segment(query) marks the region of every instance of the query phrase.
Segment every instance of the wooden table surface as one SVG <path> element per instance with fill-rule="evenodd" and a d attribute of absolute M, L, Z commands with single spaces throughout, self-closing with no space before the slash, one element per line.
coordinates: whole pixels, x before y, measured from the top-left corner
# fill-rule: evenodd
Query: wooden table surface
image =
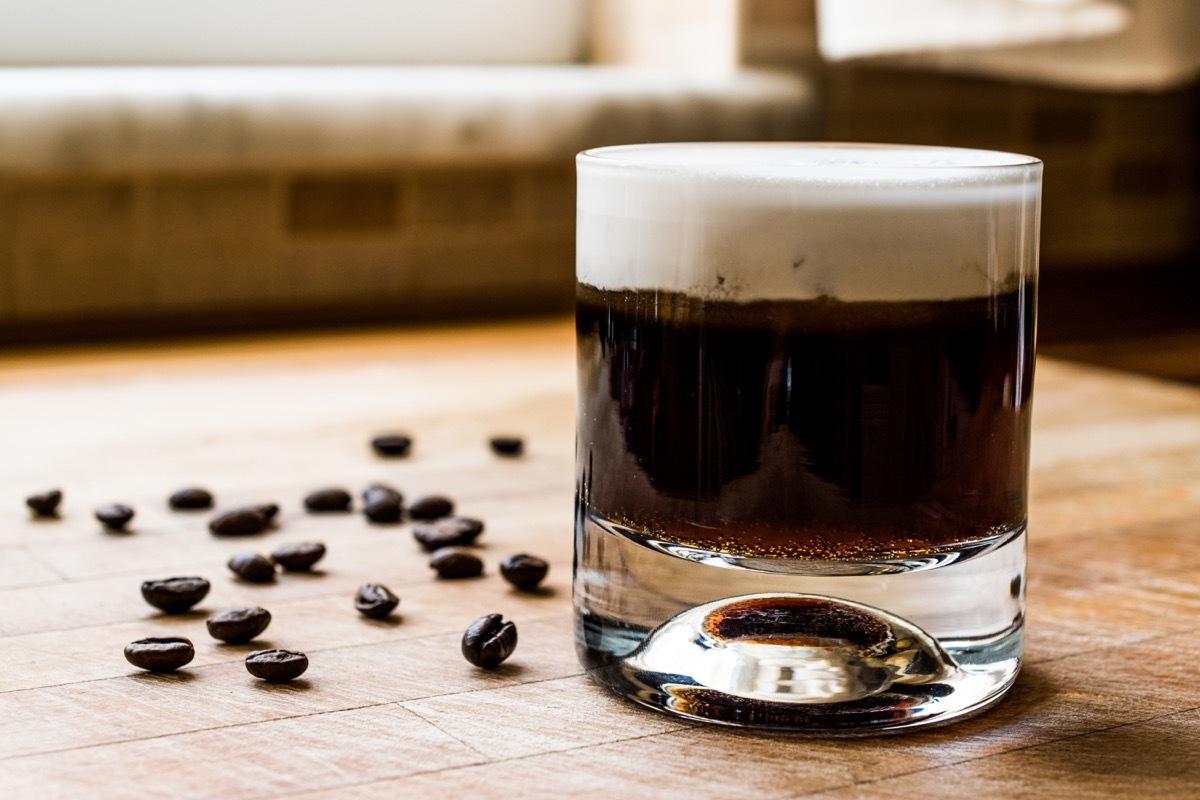
<path fill-rule="evenodd" d="M 810 797 L 834 798 L 995 797 L 1200 797 L 1200 390 L 1045 360 L 1036 387 L 1027 661 L 1016 688 L 999 708 L 948 728 L 857 741 L 761 735 L 680 722 L 615 700 L 584 678 L 573 653 L 570 601 L 574 348 L 570 322 L 561 320 L 479 327 L 280 337 L 260 340 L 6 354 L 0 363 L 0 797 L 124 796 L 206 797 Z M 406 526 L 368 526 L 360 515 L 305 515 L 300 500 L 309 489 L 333 484 L 356 490 L 376 479 L 394 483 L 409 496 L 441 491 L 456 498 L 461 513 L 485 519 L 486 577 L 466 582 L 436 581 Z M 170 491 L 192 483 L 212 488 L 221 507 L 273 500 L 283 505 L 279 530 L 248 541 L 215 540 L 206 530 L 207 513 L 171 513 L 164 502 Z M 236 583 L 223 565 L 231 552 L 318 538 L 330 548 L 321 573 L 261 586 Z M 496 611 L 517 622 L 521 641 L 512 659 L 493 673 L 474 669 L 459 654 L 460 635 L 471 619 Z M 122 647 L 134 638 L 184 634 L 196 643 L 196 660 L 176 675 L 143 674 L 124 662 Z M 196 614 L 158 615 L 139 596 L 140 581 L 183 574 L 206 575 L 214 586 Z M 221 646 L 204 632 L 207 613 L 241 604 L 262 604 L 275 615 L 260 643 Z M 290 685 L 265 685 L 244 671 L 244 653 L 267 645 L 305 650 L 312 664 L 304 678 Z M 525 550 L 552 562 L 548 593 L 531 597 L 510 590 L 496 572 L 499 559 Z M 387 583 L 403 600 L 391 624 L 361 619 L 351 607 L 355 587 L 366 581 Z M 413 432 L 416 450 L 408 460 L 377 460 L 366 445 L 370 433 L 393 427 Z M 124 501 L 139 511 L 128 535 L 103 534 L 90 512 L 97 504 Z M 66 491 L 61 521 L 31 521 L 22 498 L 55 485 Z M 502 430 L 526 435 L 529 453 L 516 461 L 493 457 L 484 440 Z"/>

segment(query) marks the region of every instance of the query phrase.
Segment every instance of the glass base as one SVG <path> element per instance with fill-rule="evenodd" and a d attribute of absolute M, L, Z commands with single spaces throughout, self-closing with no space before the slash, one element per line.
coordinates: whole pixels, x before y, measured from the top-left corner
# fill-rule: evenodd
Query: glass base
<path fill-rule="evenodd" d="M 685 611 L 649 633 L 631 653 L 621 658 L 593 651 L 581 654 L 593 679 L 620 695 L 648 707 L 689 719 L 766 729 L 848 735 L 863 735 L 947 722 L 984 710 L 1001 699 L 1019 670 L 1020 628 L 986 645 L 988 667 L 964 667 L 936 641 L 906 621 L 878 609 L 833 598 L 795 594 L 759 594 L 726 599 Z"/>
<path fill-rule="evenodd" d="M 844 575 L 815 569 L 809 575 L 685 559 L 624 535 L 607 521 L 582 514 L 577 527 L 575 590 L 577 647 L 584 666 L 596 682 L 637 703 L 682 717 L 722 724 L 825 734 L 862 735 L 949 722 L 986 709 L 1000 699 L 1015 680 L 1020 665 L 1023 642 L 1025 539 L 1023 524 L 987 550 L 958 556 L 939 566 L 896 573 Z"/>

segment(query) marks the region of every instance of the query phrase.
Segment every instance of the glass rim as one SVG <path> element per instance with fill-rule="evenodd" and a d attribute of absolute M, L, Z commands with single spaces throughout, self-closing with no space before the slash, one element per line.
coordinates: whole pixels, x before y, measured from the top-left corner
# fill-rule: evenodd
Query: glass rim
<path fill-rule="evenodd" d="M 1044 163 L 1036 157 L 1004 151 L 949 146 L 854 142 L 792 141 L 786 142 L 672 142 L 613 145 L 587 149 L 577 154 L 577 165 L 689 174 L 770 179 L 782 177 L 804 178 L 834 175 L 845 178 L 866 178 L 884 171 L 912 178 L 919 174 L 934 176 L 948 173 L 969 174 L 1021 171 L 1039 167 Z M 786 159 L 787 152 L 796 156 L 823 153 L 835 158 L 825 161 Z M 881 156 L 886 153 L 925 156 L 923 160 L 888 159 L 863 157 L 871 155 Z M 685 152 L 712 152 L 713 159 L 681 157 Z"/>

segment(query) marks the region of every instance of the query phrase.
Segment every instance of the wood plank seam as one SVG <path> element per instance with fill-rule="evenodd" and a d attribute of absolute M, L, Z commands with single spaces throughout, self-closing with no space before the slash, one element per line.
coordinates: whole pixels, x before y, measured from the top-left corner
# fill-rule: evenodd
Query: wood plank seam
<path fill-rule="evenodd" d="M 48 633 L 69 633 L 82 630 L 92 630 L 112 626 L 144 623 L 150 626 L 155 624 L 156 617 L 128 617 L 64 628 L 54 627 L 44 627 L 37 630 L 20 633 L 0 635 L 0 639 L 11 641 L 27 636 L 36 636 Z M 348 599 L 345 591 L 339 591 L 312 595 L 302 595 L 271 603 L 273 607 L 285 608 L 289 605 L 319 600 L 339 598 L 343 600 Z M 433 585 L 436 579 L 424 579 L 407 583 L 389 582 L 394 591 L 402 591 L 413 587 Z M 186 572 L 193 575 L 195 571 L 181 570 L 174 574 Z M 162 570 L 165 575 L 170 570 Z M 144 574 L 144 570 L 136 574 Z M 139 586 L 142 580 L 137 580 Z M 112 576 L 106 576 L 106 580 Z"/>
<path fill-rule="evenodd" d="M 826 787 L 810 792 L 788 795 L 786 799 L 816 797 L 833 792 L 862 785 L 866 786 L 912 775 L 942 770 L 1018 752 L 1056 745 L 1064 742 L 1136 725 L 1140 725 L 1198 711 L 1200 706 L 1176 710 L 1153 716 L 1035 743 L 1007 748 L 980 756 L 961 759 L 920 769 L 903 771 Z M 690 724 L 672 730 L 660 731 L 619 740 L 623 743 L 638 741 L 704 727 L 699 724 Z M 487 763 L 491 765 L 515 762 L 536 758 L 547 755 L 543 752 L 505 758 L 489 759 Z M 410 773 L 407 777 L 430 774 L 446 774 L 480 765 L 465 764 L 452 767 Z M 368 787 L 374 784 L 385 783 L 391 779 L 384 778 L 367 781 L 338 784 L 340 790 Z M 601 742 L 549 751 L 558 754 L 585 750 L 605 745 L 612 742 Z M 305 791 L 278 795 L 282 797 L 300 798 L 313 792 Z M 742 738 L 760 738 L 754 733 L 738 733 Z M 770 741 L 770 736 L 764 736 L 762 741 Z"/>
<path fill-rule="evenodd" d="M 23 637 L 43 635 L 47 633 L 69 633 L 120 625 L 128 625 L 144 623 L 152 627 L 160 617 L 139 617 L 135 618 L 123 618 L 63 628 L 51 627 L 44 627 L 36 630 L 0 636 L 5 641 L 14 641 Z M 331 593 L 299 596 L 282 601 L 272 603 L 272 607 L 286 607 L 287 605 L 311 601 L 337 598 L 346 599 L 346 592 L 329 592 Z M 418 584 L 397 584 L 394 583 L 394 588 L 404 589 Z M 173 574 L 185 572 L 194 572 L 189 570 L 181 570 Z M 165 575 L 171 570 L 162 570 Z M 136 574 L 144 574 L 144 570 Z M 140 584 L 141 580 L 136 581 Z"/>
<path fill-rule="evenodd" d="M 1157 633 L 1139 638 L 1124 639 L 1118 647 L 1123 649 L 1135 644 L 1144 644 L 1177 637 L 1185 637 L 1200 635 L 1200 627 L 1164 633 Z M 1080 656 L 1094 655 L 1116 649 L 1115 647 L 1100 647 L 1095 649 L 1075 651 L 1056 656 L 1041 658 L 1027 658 L 1023 663 L 1031 666 L 1035 665 L 1040 666 Z"/>
<path fill-rule="evenodd" d="M 77 681 L 0 691 L 0 696 L 20 692 L 31 692 L 68 686 L 74 686 L 128 679 L 129 675 L 140 674 L 132 671 L 127 674 Z M 346 644 L 325 648 L 308 648 L 304 651 L 310 654 L 379 646 L 384 643 L 372 641 L 355 644 Z M 239 663 L 244 660 L 244 654 L 238 657 L 185 668 L 188 672 L 198 672 L 202 670 Z M 396 641 L 416 643 L 444 637 L 454 632 L 442 631 L 420 636 L 415 636 Z M 558 617 L 557 613 L 538 617 L 527 617 L 523 621 L 528 624 L 552 621 Z M 426 699 L 442 695 L 430 695 L 419 699 Z M 111 623 L 88 627 L 103 627 Z"/>
<path fill-rule="evenodd" d="M 202 732 L 209 732 L 258 725 L 264 725 L 287 720 L 292 720 L 395 705 L 408 713 L 412 713 L 447 735 L 457 739 L 412 710 L 402 705 L 406 702 L 456 696 L 465 693 L 455 692 L 453 693 L 440 693 L 402 701 L 390 700 L 345 707 L 270 718 L 208 727 L 201 727 L 144 737 L 136 737 L 19 754 L 0 757 L 0 763 L 94 748 L 117 747 L 128 743 L 167 739 Z M 522 682 L 520 686 L 530 686 L 546 682 L 576 677 L 582 677 L 582 673 L 568 676 L 558 676 Z M 481 691 L 496 691 L 505 687 Z"/>
<path fill-rule="evenodd" d="M 101 750 L 112 747 L 119 747 L 132 743 L 162 740 L 199 733 L 229 730 L 248 727 L 269 725 L 278 722 L 328 716 L 389 706 L 396 706 L 436 728 L 438 727 L 410 709 L 403 708 L 398 700 L 333 709 L 324 710 L 284 717 L 238 723 L 210 728 L 202 728 L 146 737 L 78 746 L 56 750 L 49 750 L 4 757 L 0 758 L 0 763 L 18 762 L 24 759 L 35 759 L 50 755 L 55 755 L 84 750 Z M 479 755 L 484 762 L 489 761 L 488 757 L 469 744 L 438 728 L 443 733 Z"/>
<path fill-rule="evenodd" d="M 957 767 L 969 763 L 987 760 L 1000 756 L 1057 745 L 1066 742 L 1132 726 L 1141 725 L 1195 712 L 1200 710 L 1200 705 L 1189 708 L 1174 710 L 1142 719 L 1120 723 L 1103 728 L 1068 735 L 1046 741 L 1013 747 L 979 756 L 966 758 L 934 766 L 860 780 L 832 787 L 827 787 L 811 792 L 804 792 L 787 796 L 786 800 L 794 800 L 798 798 L 810 798 L 858 786 L 866 786 L 909 776 Z"/>
<path fill-rule="evenodd" d="M 396 704 L 395 700 L 378 703 L 366 704 L 350 707 L 317 711 L 287 716 L 277 717 L 266 720 L 256 720 L 206 728 L 199 728 L 145 737 L 140 737 L 80 745 L 58 749 L 53 749 L 0 757 L 0 763 L 13 762 L 25 759 L 72 752 L 82 750 L 116 747 L 134 742 L 142 742 L 163 739 L 200 732 L 223 730 L 266 724 L 277 721 L 300 719 L 367 709 Z"/>
<path fill-rule="evenodd" d="M 494 765 L 517 762 L 543 756 L 549 752 L 559 754 L 582 751 L 614 743 L 615 742 L 597 742 L 550 751 L 510 757 L 488 759 L 487 764 Z M 622 743 L 641 741 L 661 736 L 676 734 L 685 731 L 704 727 L 698 723 L 681 723 L 679 727 L 667 730 L 638 735 L 616 741 Z M 426 770 L 410 773 L 405 777 L 410 778 L 422 775 L 439 775 L 451 773 L 457 770 L 480 766 L 477 764 L 464 764 L 433 770 Z M 368 787 L 374 784 L 386 782 L 391 779 L 384 778 L 367 781 L 343 783 L 338 786 L 339 790 Z M 279 797 L 300 798 L 314 792 L 307 790 L 277 795 Z"/>
<path fill-rule="evenodd" d="M 406 707 L 401 701 L 395 704 L 421 719 L 447 736 L 483 758 L 485 762 L 492 763 L 493 759 L 465 740 L 439 725 L 433 720 L 422 714 L 416 709 Z M 522 685 L 531 685 L 537 681 Z"/>
<path fill-rule="evenodd" d="M 129 570 L 107 572 L 78 578 L 74 578 L 64 575 L 61 580 L 6 586 L 1 591 L 59 586 L 65 584 L 77 586 L 85 586 L 89 583 L 99 582 L 128 577 L 134 580 L 139 586 L 142 581 L 139 577 L 145 574 L 145 568 L 134 568 Z M 162 572 L 189 570 L 195 570 L 195 562 L 179 562 L 181 563 L 155 567 Z M 438 579 L 422 574 L 419 578 L 405 583 L 395 582 L 400 586 L 427 585 Z M 551 566 L 569 564 L 571 559 L 550 559 Z M 60 572 L 55 568 L 46 566 L 51 571 Z M 312 595 L 315 596 L 333 596 L 334 592 L 326 595 Z M 221 564 L 222 574 L 226 568 Z M 4 555 L 0 547 L 0 558 Z M 258 542 L 265 545 L 270 542 Z"/>
<path fill-rule="evenodd" d="M 48 571 L 58 576 L 61 582 L 69 580 L 66 574 L 61 571 L 57 566 L 45 559 L 37 552 L 27 545 L 19 545 L 19 548 L 24 552 L 36 563 Z M 50 581 L 45 585 L 55 585 Z"/>

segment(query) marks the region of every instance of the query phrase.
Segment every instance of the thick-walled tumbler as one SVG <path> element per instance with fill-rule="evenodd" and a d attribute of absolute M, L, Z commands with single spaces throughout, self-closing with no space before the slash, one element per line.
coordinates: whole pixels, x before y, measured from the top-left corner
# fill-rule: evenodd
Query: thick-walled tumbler
<path fill-rule="evenodd" d="M 1041 161 L 999 152 L 890 144 L 643 144 L 586 151 L 578 157 L 577 297 L 578 407 L 575 597 L 577 645 L 591 677 L 636 702 L 690 718 L 767 728 L 862 733 L 942 722 L 987 708 L 1015 681 L 1022 653 L 1027 485 L 1033 367 Z"/>

